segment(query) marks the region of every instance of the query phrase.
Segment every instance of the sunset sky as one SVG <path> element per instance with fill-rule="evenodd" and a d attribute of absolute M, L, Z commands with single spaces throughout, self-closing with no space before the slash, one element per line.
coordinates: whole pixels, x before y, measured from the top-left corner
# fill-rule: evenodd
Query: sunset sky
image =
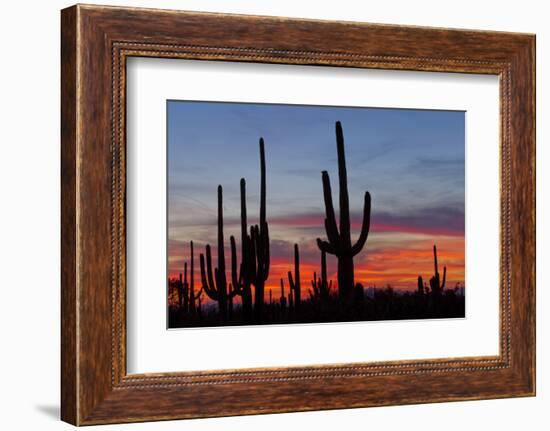
<path fill-rule="evenodd" d="M 320 253 L 314 240 L 318 237 L 325 239 L 321 170 L 328 170 L 331 180 L 334 204 L 338 215 L 338 181 L 335 122 L 341 120 L 345 141 L 353 243 L 358 238 L 361 222 L 364 191 L 368 190 L 372 197 L 371 229 L 365 248 L 355 259 L 355 279 L 366 287 L 391 285 L 395 288 L 415 288 L 418 274 L 427 279 L 433 274 L 432 245 L 437 244 L 440 266 L 447 265 L 448 288 L 464 282 L 465 117 L 462 111 L 441 111 L 206 102 L 169 101 L 167 105 L 168 128 L 168 273 L 171 278 L 183 271 L 183 262 L 189 260 L 189 240 L 195 241 L 195 286 L 200 286 L 199 253 L 204 253 L 204 244 L 211 243 L 216 261 L 217 185 L 223 185 L 226 251 L 226 267 L 230 269 L 229 236 L 235 235 L 240 250 L 240 211 L 239 180 L 244 177 L 247 183 L 248 224 L 257 223 L 259 212 L 259 138 L 264 137 L 267 169 L 267 212 L 271 241 L 271 267 L 266 292 L 272 287 L 274 298 L 279 298 L 279 279 L 293 268 L 293 243 L 300 244 L 302 288 L 306 293 L 313 273 L 320 268 Z M 328 255 L 329 278 L 336 280 L 336 259 Z"/>

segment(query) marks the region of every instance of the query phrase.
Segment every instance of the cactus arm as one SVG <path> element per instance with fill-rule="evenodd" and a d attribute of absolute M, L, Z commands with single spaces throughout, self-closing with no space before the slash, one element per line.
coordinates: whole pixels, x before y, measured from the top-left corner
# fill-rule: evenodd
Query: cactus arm
<path fill-rule="evenodd" d="M 213 277 L 212 266 L 211 250 L 210 245 L 206 245 L 206 266 L 208 282 L 207 286 L 209 291 L 211 292 L 215 292 L 217 291 L 215 281 L 215 280 L 218 280 Z"/>
<path fill-rule="evenodd" d="M 442 279 L 441 289 L 443 292 L 444 286 L 445 288 L 446 278 L 446 266 L 444 266 L 443 281 Z"/>
<path fill-rule="evenodd" d="M 240 271 L 237 270 L 236 246 L 235 239 L 232 235 L 230 238 L 231 246 L 231 278 L 233 289 L 238 295 L 242 295 L 244 286 L 242 280 L 243 282 L 243 264 L 241 263 L 240 267 Z"/>
<path fill-rule="evenodd" d="M 325 226 L 328 239 L 333 245 L 338 244 L 340 238 L 339 237 L 334 208 L 332 198 L 332 194 L 329 173 L 323 170 L 322 175 L 323 193 L 325 205 L 325 212 L 326 216 L 325 221 Z"/>
<path fill-rule="evenodd" d="M 360 235 L 356 243 L 352 247 L 352 255 L 357 255 L 361 251 L 365 244 L 367 240 L 370 228 L 371 202 L 371 197 L 369 191 L 365 192 L 364 201 L 363 219 L 362 224 Z"/>
<path fill-rule="evenodd" d="M 339 235 L 336 229 L 336 226 L 327 218 L 325 218 L 324 222 L 325 230 L 327 234 L 328 241 L 335 246 L 335 249 L 339 244 Z"/>
<path fill-rule="evenodd" d="M 200 266 L 201 274 L 202 288 L 207 295 L 208 296 L 215 301 L 218 300 L 217 292 L 215 291 L 213 287 L 209 286 L 205 269 L 205 259 L 203 254 L 200 254 Z M 210 279 L 212 275 L 211 272 L 211 268 L 210 270 Z M 208 245 L 207 248 L 207 254 L 209 250 L 209 249 Z"/>
<path fill-rule="evenodd" d="M 200 262 L 200 263 L 201 283 L 203 287 L 207 285 L 208 284 L 207 281 L 205 270 L 205 262 L 204 255 L 201 253 L 199 258 Z"/>
<path fill-rule="evenodd" d="M 288 271 L 287 276 L 288 274 L 288 278 L 290 289 L 291 291 L 295 289 L 296 287 L 291 271 Z"/>
<path fill-rule="evenodd" d="M 336 254 L 336 251 L 335 247 L 326 241 L 322 240 L 319 238 L 317 238 L 317 242 L 318 248 L 326 253 L 334 255 Z"/>

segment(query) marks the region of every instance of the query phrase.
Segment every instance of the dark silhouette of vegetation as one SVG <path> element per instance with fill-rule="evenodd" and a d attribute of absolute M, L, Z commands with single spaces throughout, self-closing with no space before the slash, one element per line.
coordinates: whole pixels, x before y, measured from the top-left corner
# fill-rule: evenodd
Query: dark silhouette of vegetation
<path fill-rule="evenodd" d="M 235 237 L 231 236 L 230 240 L 231 242 L 232 270 L 232 283 L 235 289 L 241 297 L 243 312 L 243 317 L 246 322 L 251 322 L 253 314 L 251 285 L 252 281 L 252 270 L 251 266 L 252 262 L 250 254 L 251 250 L 251 239 L 247 232 L 246 187 L 246 183 L 243 177 L 240 182 L 241 216 L 241 253 L 242 261 L 239 266 L 237 262 L 236 247 Z"/>
<path fill-rule="evenodd" d="M 233 314 L 233 299 L 236 295 L 241 297 L 242 311 L 242 318 L 247 323 L 254 321 L 259 324 L 263 318 L 265 283 L 269 275 L 270 252 L 269 247 L 269 231 L 266 219 L 266 175 L 264 141 L 260 138 L 260 217 L 259 224 L 251 226 L 248 234 L 246 199 L 246 182 L 243 177 L 240 182 L 241 212 L 241 264 L 237 263 L 236 241 L 234 237 L 230 236 L 231 256 L 231 282 L 227 283 L 224 246 L 223 203 L 223 189 L 220 184 L 218 187 L 217 250 L 218 266 L 212 270 L 211 246 L 206 244 L 206 263 L 204 254 L 200 254 L 200 264 L 202 288 L 209 298 L 217 302 L 221 322 L 224 323 L 231 319 Z M 254 288 L 254 305 L 252 308 L 252 284 Z"/>
<path fill-rule="evenodd" d="M 202 286 L 205 292 L 212 300 L 217 301 L 220 315 L 223 322 L 228 322 L 228 295 L 226 274 L 225 267 L 224 241 L 223 234 L 223 190 L 221 184 L 218 187 L 218 213 L 217 236 L 218 240 L 217 247 L 217 253 L 218 265 L 212 272 L 212 264 L 211 249 L 209 244 L 206 245 L 206 271 L 205 268 L 205 261 L 203 253 L 200 256 L 200 266 Z"/>
<path fill-rule="evenodd" d="M 294 277 L 291 271 L 288 271 L 287 276 L 288 274 L 289 288 L 293 292 L 294 302 L 294 308 L 299 311 L 301 303 L 301 285 L 300 272 L 299 265 L 300 265 L 298 244 L 294 244 Z"/>
<path fill-rule="evenodd" d="M 317 243 L 320 250 L 336 256 L 338 260 L 338 290 L 340 298 L 344 301 L 349 301 L 354 287 L 354 268 L 353 259 L 363 248 L 367 240 L 370 226 L 371 198 L 369 191 L 365 192 L 364 199 L 363 219 L 360 234 L 356 243 L 352 245 L 351 236 L 349 202 L 343 132 L 339 120 L 336 124 L 336 136 L 338 160 L 340 220 L 338 230 L 334 209 L 329 175 L 327 171 L 322 172 L 323 191 L 326 217 L 325 226 L 328 242 L 317 238 Z"/>
<path fill-rule="evenodd" d="M 269 233 L 268 224 L 266 220 L 266 169 L 264 145 L 264 141 L 261 137 L 259 142 L 260 150 L 260 217 L 259 224 L 250 228 L 251 233 L 249 238 L 250 250 L 248 257 L 250 261 L 248 267 L 251 272 L 252 280 L 255 290 L 254 318 L 257 323 L 261 322 L 263 316 L 264 294 L 265 281 L 269 278 L 270 256 Z"/>
<path fill-rule="evenodd" d="M 284 283 L 283 279 L 281 277 L 280 282 L 280 295 L 279 302 L 280 306 L 282 309 L 286 309 L 287 299 L 285 296 Z"/>
<path fill-rule="evenodd" d="M 328 301 L 332 287 L 332 280 L 328 281 L 327 276 L 326 257 L 326 253 L 323 251 L 321 251 L 321 277 L 317 279 L 317 274 L 315 271 L 313 274 L 313 278 L 311 282 L 312 288 L 309 292 L 310 294 L 310 298 L 320 301 Z"/>
<path fill-rule="evenodd" d="M 446 266 L 444 266 L 443 278 L 440 281 L 440 275 L 438 269 L 437 252 L 436 245 L 433 246 L 434 264 L 434 275 L 431 277 L 429 282 L 431 291 L 434 295 L 438 296 L 441 295 L 445 287 L 446 277 Z M 419 276 L 418 281 L 419 286 L 423 284 L 422 278 L 423 277 Z"/>
<path fill-rule="evenodd" d="M 184 262 L 183 277 L 168 280 L 169 296 L 169 327 L 245 325 L 250 324 L 335 322 L 377 320 L 419 319 L 441 317 L 464 317 L 464 291 L 458 285 L 453 289 L 445 289 L 447 269 L 444 265 L 442 278 L 438 270 L 437 249 L 433 246 L 434 274 L 429 281 L 429 288 L 424 282 L 422 276 L 418 275 L 416 291 L 396 291 L 389 285 L 384 288 L 366 287 L 354 280 L 354 257 L 362 251 L 367 240 L 370 226 L 371 200 L 369 192 L 365 192 L 362 225 L 358 240 L 353 245 L 351 239 L 349 203 L 343 133 L 341 123 L 336 122 L 336 137 L 338 160 L 340 219 L 337 227 L 329 176 L 326 171 L 321 172 L 325 207 L 325 229 L 328 241 L 317 239 L 317 245 L 321 252 L 321 269 L 312 273 L 308 298 L 302 298 L 302 282 L 299 245 L 294 243 L 294 262 L 287 272 L 288 292 L 286 296 L 284 278 L 280 278 L 280 298 L 274 298 L 272 287 L 268 291 L 268 303 L 265 299 L 266 282 L 270 272 L 270 240 L 266 212 L 266 169 L 264 141 L 260 138 L 260 212 L 258 225 L 247 226 L 246 179 L 240 179 L 240 211 L 241 239 L 240 263 L 237 254 L 237 242 L 234 236 L 230 237 L 231 262 L 230 281 L 227 280 L 224 246 L 223 190 L 220 184 L 217 191 L 217 266 L 213 268 L 210 244 L 205 245 L 205 254 L 200 254 L 200 269 L 201 289 L 195 293 L 194 280 L 194 246 L 190 241 L 190 275 L 188 279 L 188 262 Z M 337 281 L 335 289 L 327 273 L 327 253 L 337 258 Z M 205 304 L 202 299 L 203 291 L 213 301 Z"/>
<path fill-rule="evenodd" d="M 180 272 L 179 277 L 174 286 L 177 296 L 177 301 L 179 309 L 184 313 L 189 315 L 193 320 L 197 320 L 197 316 L 200 314 L 201 308 L 201 297 L 203 289 L 202 287 L 198 292 L 195 292 L 194 281 L 194 251 L 193 240 L 190 243 L 190 276 L 188 282 L 188 263 L 184 262 L 184 269 L 183 278 Z"/>

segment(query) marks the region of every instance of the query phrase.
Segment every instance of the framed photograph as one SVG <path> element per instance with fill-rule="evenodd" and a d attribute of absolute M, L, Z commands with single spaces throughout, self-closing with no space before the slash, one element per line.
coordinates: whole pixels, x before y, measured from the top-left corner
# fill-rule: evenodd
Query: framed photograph
<path fill-rule="evenodd" d="M 528 396 L 535 395 L 535 36 L 522 34 L 80 5 L 62 10 L 62 365 L 62 420 L 81 425 Z"/>

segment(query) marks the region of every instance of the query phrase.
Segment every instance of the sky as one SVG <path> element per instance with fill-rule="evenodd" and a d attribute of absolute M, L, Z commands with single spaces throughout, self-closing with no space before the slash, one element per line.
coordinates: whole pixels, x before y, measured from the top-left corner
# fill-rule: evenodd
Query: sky
<path fill-rule="evenodd" d="M 352 243 L 357 240 L 361 224 L 364 192 L 369 191 L 372 198 L 370 235 L 362 252 L 355 257 L 355 281 L 367 286 L 384 287 L 388 284 L 397 289 L 415 289 L 419 274 L 427 281 L 433 273 L 433 245 L 437 244 L 440 267 L 447 265 L 447 286 L 463 285 L 465 269 L 465 116 L 463 111 L 448 111 L 347 107 L 182 101 L 167 101 L 168 187 L 168 273 L 171 278 L 183 271 L 183 263 L 189 260 L 189 241 L 193 240 L 195 247 L 195 286 L 200 286 L 199 256 L 208 242 L 212 247 L 214 263 L 217 240 L 217 186 L 223 186 L 226 258 L 226 268 L 230 268 L 229 237 L 234 234 L 240 250 L 240 179 L 245 177 L 247 185 L 247 205 L 249 225 L 258 221 L 260 177 L 259 137 L 265 140 L 267 191 L 267 219 L 270 231 L 271 267 L 265 295 L 272 289 L 275 299 L 279 296 L 279 279 L 293 269 L 293 244 L 297 242 L 300 248 L 302 287 L 306 295 L 314 270 L 319 273 L 320 257 L 315 238 L 326 239 L 324 224 L 325 211 L 320 173 L 325 169 L 330 176 L 336 214 L 338 218 L 338 179 L 335 122 L 341 121 L 344 134 L 352 228 Z M 336 282 L 336 257 L 327 255 L 329 277 Z"/>

